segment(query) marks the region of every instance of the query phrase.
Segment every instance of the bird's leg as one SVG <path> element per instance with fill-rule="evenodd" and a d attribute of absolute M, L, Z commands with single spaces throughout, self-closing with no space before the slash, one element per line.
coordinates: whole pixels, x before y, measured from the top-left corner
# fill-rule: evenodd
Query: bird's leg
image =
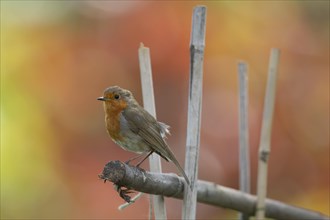
<path fill-rule="evenodd" d="M 139 167 L 151 154 L 155 151 L 151 150 L 147 155 L 147 156 L 142 159 L 136 166 L 136 167 L 140 168 Z"/>
<path fill-rule="evenodd" d="M 137 156 L 130 159 L 126 161 L 125 160 L 125 164 L 129 165 L 130 162 L 139 158 L 145 154 L 141 154 Z"/>

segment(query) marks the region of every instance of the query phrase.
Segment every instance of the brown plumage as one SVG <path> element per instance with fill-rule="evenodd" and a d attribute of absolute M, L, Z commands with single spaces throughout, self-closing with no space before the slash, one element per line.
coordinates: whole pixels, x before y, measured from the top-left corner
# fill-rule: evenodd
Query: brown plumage
<path fill-rule="evenodd" d="M 161 122 L 159 122 L 143 108 L 136 101 L 130 91 L 121 88 L 117 86 L 113 86 L 106 89 L 103 97 L 98 98 L 98 100 L 104 101 L 105 120 L 108 133 L 114 142 L 124 149 L 139 154 L 149 152 L 154 152 L 158 154 L 167 161 L 172 161 L 183 176 L 188 184 L 189 185 L 189 180 L 187 176 L 164 139 L 169 132 L 169 126 Z"/>

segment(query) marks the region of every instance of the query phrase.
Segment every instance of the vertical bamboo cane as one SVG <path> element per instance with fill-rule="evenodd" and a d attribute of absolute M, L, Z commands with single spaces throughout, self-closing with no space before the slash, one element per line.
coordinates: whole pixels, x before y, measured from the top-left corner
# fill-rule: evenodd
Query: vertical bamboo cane
<path fill-rule="evenodd" d="M 152 78 L 152 74 L 149 48 L 146 47 L 141 43 L 139 50 L 139 57 L 140 69 L 142 88 L 143 100 L 144 108 L 152 115 L 156 118 L 156 113 L 154 99 L 153 83 Z M 167 218 L 166 213 L 166 209 L 164 199 L 164 197 L 160 195 L 153 195 L 153 204 L 155 216 L 155 219 L 162 219 L 162 220 Z M 156 154 L 152 154 L 149 158 L 150 167 L 150 171 L 157 172 L 161 173 L 162 171 L 160 157 Z"/>
<path fill-rule="evenodd" d="M 247 64 L 242 61 L 238 63 L 239 87 L 239 168 L 240 166 L 239 172 L 240 176 L 239 180 L 240 190 L 246 193 L 250 193 L 250 166 L 249 143 L 249 137 L 248 114 L 248 79 Z M 248 220 L 249 216 L 243 213 L 239 213 L 239 219 L 244 220 Z"/>
<path fill-rule="evenodd" d="M 198 175 L 198 160 L 199 156 L 200 134 L 201 117 L 202 95 L 203 69 L 203 65 L 205 41 L 206 11 L 206 6 L 198 6 L 194 8 L 192 20 L 192 27 L 190 47 L 191 56 L 190 73 L 190 79 L 188 105 L 187 141 L 186 142 L 186 151 L 185 170 L 190 180 L 191 188 L 185 186 L 184 200 L 182 218 L 192 220 L 196 218 L 197 190 L 196 184 Z"/>
<path fill-rule="evenodd" d="M 279 49 L 273 48 L 271 51 L 269 64 L 268 77 L 265 99 L 264 104 L 264 110 L 262 124 L 260 141 L 259 150 L 258 175 L 257 186 L 257 201 L 256 220 L 263 220 L 265 216 L 265 203 L 267 188 L 267 178 L 268 160 L 270 152 L 271 146 L 270 148 L 271 132 L 273 115 L 274 107 L 275 94 L 276 90 L 276 83 L 278 67 L 280 53 Z"/>

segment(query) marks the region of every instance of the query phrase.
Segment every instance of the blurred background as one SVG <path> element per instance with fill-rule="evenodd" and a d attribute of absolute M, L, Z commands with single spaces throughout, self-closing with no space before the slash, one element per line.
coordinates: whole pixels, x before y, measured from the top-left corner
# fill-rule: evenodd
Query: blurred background
<path fill-rule="evenodd" d="M 189 48 L 192 10 L 198 3 L 208 6 L 204 74 L 203 108 L 199 178 L 238 189 L 238 88 L 237 61 L 243 60 L 249 63 L 249 111 L 252 182 L 252 192 L 256 193 L 257 156 L 270 48 L 275 47 L 281 50 L 269 169 L 268 197 L 288 203 L 329 214 L 329 1 L 233 1 L 195 2 L 171 1 L 165 2 L 133 1 L 1 1 L 1 219 L 145 219 L 148 215 L 148 196 L 144 197 L 124 211 L 118 211 L 117 206 L 123 203 L 109 182 L 105 184 L 97 177 L 109 160 L 126 160 L 135 155 L 118 148 L 107 135 L 104 124 L 104 116 L 102 104 L 96 100 L 109 85 L 118 85 L 132 91 L 138 101 L 142 103 L 137 49 L 141 41 L 151 50 L 151 54 L 157 114 L 158 119 L 170 125 L 172 134 L 167 141 L 184 166 L 189 74 Z M 196 215 L 200 219 L 229 219 L 237 217 L 237 212 L 200 204 Z M 166 198 L 168 218 L 181 218 L 181 200 Z M 164 172 L 178 172 L 173 164 L 162 161 Z M 148 170 L 148 162 L 143 167 Z"/>

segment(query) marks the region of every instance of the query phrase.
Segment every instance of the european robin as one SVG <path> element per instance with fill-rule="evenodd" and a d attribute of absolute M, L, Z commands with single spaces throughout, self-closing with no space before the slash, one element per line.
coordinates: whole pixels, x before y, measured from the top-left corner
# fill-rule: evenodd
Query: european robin
<path fill-rule="evenodd" d="M 169 132 L 169 126 L 163 123 L 158 121 L 142 107 L 137 102 L 130 91 L 121 88 L 117 86 L 111 86 L 104 91 L 103 97 L 99 97 L 97 100 L 103 101 L 104 105 L 106 129 L 112 140 L 123 149 L 129 151 L 139 154 L 148 153 L 148 154 L 138 165 L 138 166 L 149 156 L 154 152 L 159 155 L 167 161 L 172 161 L 183 176 L 188 184 L 189 185 L 189 181 L 187 176 L 164 139 Z"/>

